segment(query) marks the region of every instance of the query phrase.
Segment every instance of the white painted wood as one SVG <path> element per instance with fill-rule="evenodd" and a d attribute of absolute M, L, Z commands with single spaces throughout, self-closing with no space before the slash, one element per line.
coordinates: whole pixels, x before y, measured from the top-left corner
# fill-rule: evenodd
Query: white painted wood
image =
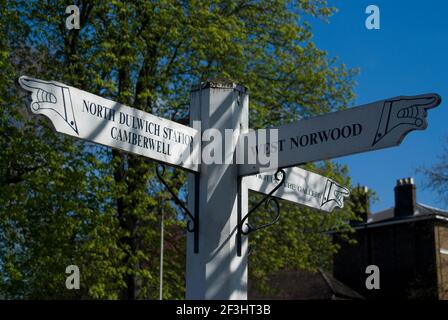
<path fill-rule="evenodd" d="M 33 113 L 43 115 L 49 118 L 57 131 L 75 137 L 153 159 L 167 164 L 181 167 L 193 171 L 198 171 L 198 165 L 190 156 L 190 147 L 193 143 L 193 139 L 198 134 L 196 129 L 138 110 L 58 82 L 41 80 L 23 76 L 19 80 L 20 86 L 31 93 L 29 104 L 30 109 Z"/>
<path fill-rule="evenodd" d="M 340 185 L 333 180 L 297 167 L 285 168 L 286 177 L 283 183 L 272 195 L 272 196 L 317 209 L 330 212 L 337 207 L 343 208 L 344 204 L 344 198 L 348 197 L 350 193 L 348 189 Z M 244 178 L 246 184 L 248 189 L 261 193 L 266 194 L 270 193 L 278 184 L 281 180 L 276 180 L 275 174 L 261 173 L 252 176 L 248 176 Z"/>
<path fill-rule="evenodd" d="M 438 94 L 425 94 L 416 96 L 404 96 L 383 100 L 338 112 L 330 113 L 278 127 L 278 139 L 272 141 L 268 148 L 260 146 L 258 150 L 266 155 L 266 149 L 270 152 L 278 152 L 278 168 L 283 168 L 311 162 L 334 158 L 351 154 L 379 149 L 399 145 L 407 133 L 413 130 L 424 130 L 427 126 L 427 109 L 438 106 L 442 100 Z M 247 160 L 249 154 L 245 154 L 245 163 L 239 165 L 239 175 L 248 175 L 258 173 L 264 166 L 258 163 L 249 164 Z M 249 153 L 256 154 L 256 148 L 243 148 Z M 244 140 L 241 136 L 240 141 Z"/>
<path fill-rule="evenodd" d="M 238 189 L 241 189 L 240 205 L 244 215 L 247 210 L 247 188 L 240 188 L 236 164 L 207 164 L 203 162 L 200 167 L 199 186 L 195 186 L 195 179 L 193 174 L 189 174 L 188 187 L 188 201 L 189 209 L 193 212 L 195 199 L 198 199 L 200 224 L 199 229 L 199 252 L 194 254 L 194 235 L 189 233 L 187 237 L 186 294 L 186 299 L 247 299 L 247 237 L 243 238 L 242 257 L 237 257 L 236 235 L 238 220 Z M 206 82 L 191 92 L 190 121 L 201 120 L 203 130 L 214 128 L 224 136 L 225 129 L 246 130 L 248 125 L 248 97 L 244 88 L 231 84 Z M 229 150 L 228 157 L 234 157 L 234 147 L 231 140 L 222 144 L 223 150 Z M 202 142 L 202 150 L 207 146 L 208 142 Z"/>

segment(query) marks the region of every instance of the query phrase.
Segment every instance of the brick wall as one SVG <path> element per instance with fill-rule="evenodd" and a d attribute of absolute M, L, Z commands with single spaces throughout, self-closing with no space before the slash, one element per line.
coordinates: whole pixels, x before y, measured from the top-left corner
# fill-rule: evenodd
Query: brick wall
<path fill-rule="evenodd" d="M 439 290 L 439 299 L 448 300 L 448 228 L 446 224 L 440 224 L 440 223 L 435 226 L 435 230 L 436 244 L 435 253 L 437 257 L 437 262 Z"/>

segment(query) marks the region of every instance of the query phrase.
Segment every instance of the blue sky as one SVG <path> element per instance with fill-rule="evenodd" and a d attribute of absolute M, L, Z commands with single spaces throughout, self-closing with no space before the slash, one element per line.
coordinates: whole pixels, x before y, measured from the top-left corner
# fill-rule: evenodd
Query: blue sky
<path fill-rule="evenodd" d="M 366 185 L 377 192 L 379 200 L 371 205 L 373 212 L 393 206 L 394 202 L 394 187 L 398 178 L 413 176 L 417 186 L 417 202 L 441 208 L 448 209 L 448 204 L 444 203 L 434 192 L 424 189 L 425 176 L 415 173 L 418 167 L 434 164 L 448 141 L 448 80 L 448 1 L 436 0 L 419 1 L 415 0 L 341 0 L 337 1 L 332 0 L 328 2 L 340 10 L 330 18 L 329 23 L 312 20 L 314 40 L 318 47 L 328 52 L 330 56 L 339 58 L 339 62 L 351 67 L 361 68 L 356 80 L 356 105 L 401 95 L 412 95 L 435 92 L 442 96 L 442 104 L 437 108 L 429 111 L 428 120 L 428 128 L 424 131 L 414 131 L 408 134 L 401 145 L 397 147 L 340 158 L 336 161 L 349 165 L 352 182 Z M 368 16 L 365 12 L 366 7 L 371 4 L 377 5 L 380 10 L 381 30 L 367 30 L 364 22 Z"/>

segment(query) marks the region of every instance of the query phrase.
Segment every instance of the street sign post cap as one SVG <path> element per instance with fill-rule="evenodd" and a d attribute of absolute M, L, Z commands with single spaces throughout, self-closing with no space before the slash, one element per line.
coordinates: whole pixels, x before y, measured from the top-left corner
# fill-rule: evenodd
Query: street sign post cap
<path fill-rule="evenodd" d="M 203 81 L 198 84 L 192 86 L 191 90 L 192 92 L 209 88 L 231 89 L 237 90 L 238 91 L 242 93 L 247 93 L 249 89 L 244 86 L 227 79 L 211 79 L 209 80 Z"/>

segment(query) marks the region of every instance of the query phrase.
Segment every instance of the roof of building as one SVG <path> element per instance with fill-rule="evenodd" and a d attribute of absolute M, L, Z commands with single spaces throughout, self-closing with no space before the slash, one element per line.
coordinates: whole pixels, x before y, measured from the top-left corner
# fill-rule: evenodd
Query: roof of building
<path fill-rule="evenodd" d="M 422 204 L 417 203 L 413 215 L 402 216 L 396 217 L 394 214 L 394 207 L 389 208 L 387 209 L 370 215 L 366 223 L 362 223 L 357 225 L 356 227 L 370 227 L 383 225 L 400 223 L 411 222 L 422 220 L 433 219 L 438 219 L 444 221 L 448 221 L 448 211 Z"/>
<path fill-rule="evenodd" d="M 270 287 L 273 288 L 273 292 L 268 294 L 259 292 L 251 288 L 249 290 L 249 299 L 282 299 L 315 300 L 364 299 L 361 295 L 336 279 L 330 274 L 320 269 L 316 272 L 300 270 L 283 270 L 275 273 L 270 276 L 268 282 Z"/>

